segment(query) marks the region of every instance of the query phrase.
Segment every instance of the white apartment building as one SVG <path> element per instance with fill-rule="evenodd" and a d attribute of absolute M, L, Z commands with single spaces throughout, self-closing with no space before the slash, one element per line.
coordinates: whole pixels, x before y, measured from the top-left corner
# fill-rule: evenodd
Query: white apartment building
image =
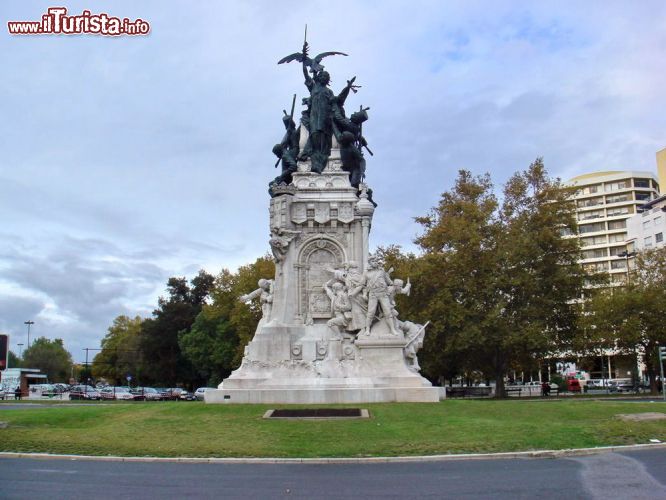
<path fill-rule="evenodd" d="M 666 194 L 643 205 L 638 209 L 639 213 L 630 218 L 627 223 L 627 237 L 631 250 L 639 251 L 647 249 L 663 247 L 665 245 L 664 240 L 666 233 Z"/>
<path fill-rule="evenodd" d="M 604 271 L 610 273 L 612 282 L 619 284 L 625 281 L 627 275 L 628 257 L 628 220 L 635 215 L 640 207 L 657 198 L 659 193 L 658 179 L 654 173 L 645 171 L 607 171 L 581 175 L 569 180 L 566 184 L 577 188 L 574 198 L 576 203 L 578 234 L 582 249 L 582 264 L 587 271 L 594 272 Z"/>

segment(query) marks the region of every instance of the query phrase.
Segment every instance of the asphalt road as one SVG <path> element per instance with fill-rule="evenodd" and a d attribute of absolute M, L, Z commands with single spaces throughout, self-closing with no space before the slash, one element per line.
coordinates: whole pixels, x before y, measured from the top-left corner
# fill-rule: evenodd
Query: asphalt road
<path fill-rule="evenodd" d="M 403 463 L 343 464 L 233 464 L 137 462 L 112 462 L 77 460 L 0 459 L 0 499 L 128 499 L 181 498 L 266 499 L 283 498 L 306 499 L 388 498 L 397 499 L 418 498 L 567 499 L 666 499 L 666 449 L 621 453 L 605 453 L 584 457 L 549 459 L 504 459 Z"/>

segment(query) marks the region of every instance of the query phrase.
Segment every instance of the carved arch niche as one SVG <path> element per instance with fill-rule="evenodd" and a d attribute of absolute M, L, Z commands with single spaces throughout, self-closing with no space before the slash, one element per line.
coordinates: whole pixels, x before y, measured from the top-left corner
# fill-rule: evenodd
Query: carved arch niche
<path fill-rule="evenodd" d="M 339 269 L 346 260 L 344 251 L 338 242 L 326 237 L 317 237 L 304 243 L 298 257 L 298 263 L 299 277 L 298 281 L 299 289 L 299 314 L 308 321 L 316 319 L 331 318 L 331 306 L 330 301 L 324 290 L 324 284 L 332 277 L 325 268 Z"/>

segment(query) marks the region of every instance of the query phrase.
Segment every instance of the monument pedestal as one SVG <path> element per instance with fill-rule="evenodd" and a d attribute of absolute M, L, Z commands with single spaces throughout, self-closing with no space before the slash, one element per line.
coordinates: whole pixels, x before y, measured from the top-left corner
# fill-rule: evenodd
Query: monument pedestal
<path fill-rule="evenodd" d="M 261 280 L 259 289 L 245 296 L 243 300 L 261 297 L 263 316 L 253 339 L 246 348 L 242 364 L 215 390 L 205 391 L 206 403 L 332 404 L 337 403 L 355 404 L 381 402 L 437 402 L 441 392 L 418 373 L 414 345 L 423 340 L 424 327 L 385 316 L 395 306 L 393 298 L 397 292 L 385 271 L 369 266 L 368 241 L 374 206 L 369 200 L 364 185 L 360 190 L 350 184 L 349 174 L 341 169 L 340 155 L 334 144 L 327 168 L 320 174 L 310 172 L 308 162 L 301 162 L 291 184 L 273 187 L 270 210 L 271 246 L 276 263 L 275 280 Z M 365 330 L 369 289 L 376 286 L 377 278 L 381 278 L 384 289 L 369 334 Z"/>
<path fill-rule="evenodd" d="M 348 339 L 330 338 L 330 329 L 324 324 L 284 326 L 269 323 L 261 327 L 246 349 L 246 355 L 240 367 L 215 390 L 205 391 L 205 401 L 209 403 L 329 404 L 344 403 L 401 402 L 437 402 L 440 398 L 440 391 L 406 364 L 404 353 L 406 338 L 366 338 Z"/>

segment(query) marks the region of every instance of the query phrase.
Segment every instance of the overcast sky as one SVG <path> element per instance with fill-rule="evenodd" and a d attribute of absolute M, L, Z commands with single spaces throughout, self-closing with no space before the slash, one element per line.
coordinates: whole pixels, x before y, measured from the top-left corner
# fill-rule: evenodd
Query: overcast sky
<path fill-rule="evenodd" d="M 254 260 L 268 251 L 268 181 L 276 175 L 271 147 L 282 138 L 281 113 L 290 106 L 292 94 L 307 95 L 298 64 L 276 66 L 278 59 L 301 48 L 305 22 L 312 53 L 335 50 L 350 54 L 325 59 L 336 92 L 355 74 L 362 89 L 348 100 L 348 110 L 363 105 L 372 108 L 364 132 L 376 156 L 368 158 L 367 179 L 378 203 L 371 236 L 371 245 L 399 244 L 411 250 L 418 230 L 412 219 L 434 206 L 462 167 L 478 174 L 490 171 L 497 185 L 541 155 L 551 174 L 566 179 L 584 172 L 616 169 L 655 170 L 655 151 L 666 147 L 666 1 L 629 2 L 360 1 L 202 1 L 32 2 L 2 0 L 0 7 L 0 103 L 0 331 L 11 335 L 11 349 L 27 341 L 25 320 L 34 320 L 31 337 L 62 338 L 76 361 L 84 359 L 83 348 L 97 348 L 113 318 L 121 314 L 150 316 L 169 276 L 193 276 L 201 267 L 214 274 Z M 146 37 L 56 36 L 13 37 L 7 33 L 7 20 L 37 20 L 53 5 L 149 21 L 152 30 Z"/>

